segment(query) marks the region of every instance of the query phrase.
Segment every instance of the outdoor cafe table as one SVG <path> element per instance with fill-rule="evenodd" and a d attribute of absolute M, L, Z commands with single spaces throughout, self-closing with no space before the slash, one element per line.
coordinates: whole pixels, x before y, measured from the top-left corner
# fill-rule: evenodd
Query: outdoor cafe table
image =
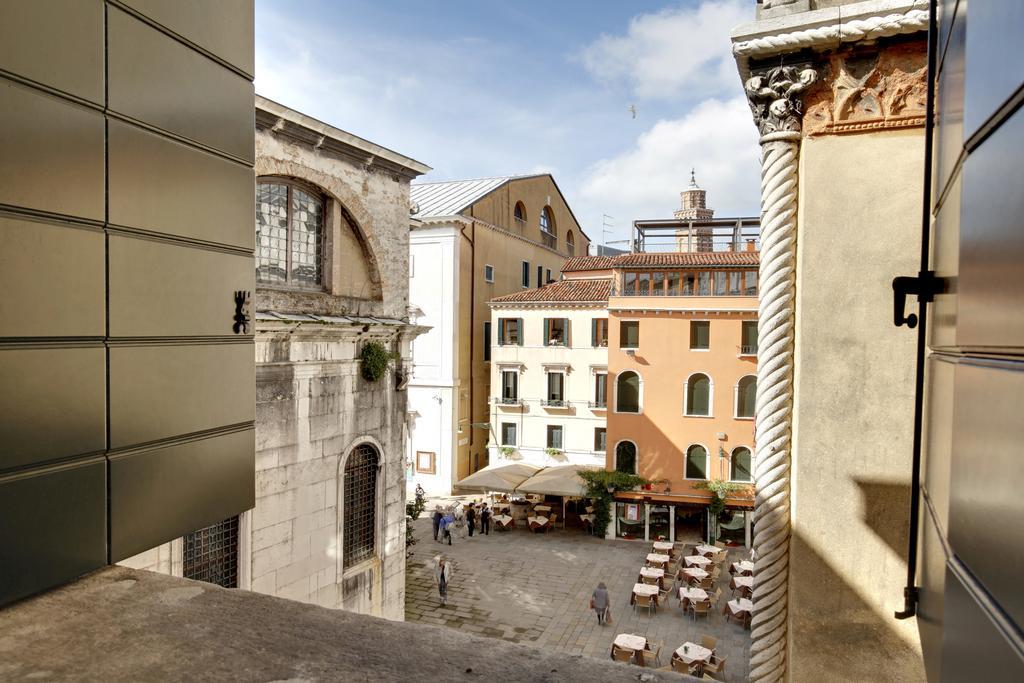
<path fill-rule="evenodd" d="M 659 593 L 659 586 L 640 583 L 634 584 L 634 585 L 630 600 L 630 605 L 634 604 L 636 596 L 648 596 L 653 598 L 657 605 L 657 597 Z"/>
<path fill-rule="evenodd" d="M 734 589 L 744 587 L 752 589 L 753 585 L 753 576 L 736 576 L 732 579 L 730 587 Z"/>
<path fill-rule="evenodd" d="M 696 546 L 696 550 L 702 555 L 715 555 L 723 549 L 713 546 L 705 545 Z"/>
<path fill-rule="evenodd" d="M 663 542 L 657 541 L 652 544 L 655 551 L 671 551 L 675 545 L 670 542 Z"/>
<path fill-rule="evenodd" d="M 691 568 L 685 568 L 683 571 L 684 575 L 699 580 L 706 578 L 710 574 L 706 571 L 698 567 L 693 567 Z"/>
<path fill-rule="evenodd" d="M 708 595 L 704 589 L 694 587 L 694 588 L 684 586 L 679 589 L 679 600 L 702 601 L 708 599 Z"/>
<path fill-rule="evenodd" d="M 506 511 L 510 509 L 511 503 L 494 503 L 491 508 L 496 512 L 504 510 Z"/>
<path fill-rule="evenodd" d="M 503 526 L 514 522 L 513 517 L 508 515 L 500 514 L 494 516 L 493 519 L 496 525 Z"/>
<path fill-rule="evenodd" d="M 664 570 L 660 568 L 649 567 L 643 566 L 640 570 L 641 577 L 656 579 L 659 587 L 663 587 Z"/>
<path fill-rule="evenodd" d="M 632 634 L 623 633 L 617 635 L 613 642 L 615 646 L 621 649 L 634 651 L 634 658 L 637 652 L 643 651 L 646 647 L 647 642 L 646 637 Z"/>
<path fill-rule="evenodd" d="M 539 526 L 543 527 L 549 522 L 548 518 L 544 517 L 538 517 L 530 516 L 527 520 L 531 525 L 535 523 Z"/>
<path fill-rule="evenodd" d="M 734 562 L 732 566 L 735 572 L 743 575 L 747 574 L 751 574 L 754 570 L 754 563 L 749 561 L 741 561 L 737 562 Z"/>
<path fill-rule="evenodd" d="M 738 599 L 731 600 L 727 603 L 730 611 L 735 615 L 739 615 L 751 612 L 753 608 L 753 604 L 751 600 L 744 598 L 740 598 Z"/>
<path fill-rule="evenodd" d="M 693 642 L 686 642 L 674 651 L 674 655 L 687 665 L 699 662 L 703 664 L 709 662 L 713 653 L 711 650 Z"/>
<path fill-rule="evenodd" d="M 537 512 L 549 512 L 551 511 L 551 507 L 546 505 L 538 505 L 534 506 L 534 511 Z"/>
<path fill-rule="evenodd" d="M 654 553 L 649 553 L 646 558 L 647 562 L 653 564 L 665 566 L 669 563 L 671 558 L 667 555 L 660 554 Z"/>
<path fill-rule="evenodd" d="M 588 521 L 591 523 L 595 522 L 595 518 L 596 518 L 594 514 L 584 514 L 579 516 L 582 521 Z"/>
<path fill-rule="evenodd" d="M 686 556 L 684 559 L 686 566 L 696 566 L 703 567 L 711 563 L 711 559 L 698 555 L 696 556 Z"/>

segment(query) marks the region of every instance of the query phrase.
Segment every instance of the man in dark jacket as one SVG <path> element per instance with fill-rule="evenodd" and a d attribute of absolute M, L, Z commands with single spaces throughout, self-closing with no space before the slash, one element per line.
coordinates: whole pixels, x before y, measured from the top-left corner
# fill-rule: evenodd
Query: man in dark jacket
<path fill-rule="evenodd" d="M 471 504 L 466 512 L 466 516 L 468 528 L 468 533 L 469 537 L 472 537 L 474 532 L 475 527 L 476 515 L 476 511 L 475 506 Z"/>
<path fill-rule="evenodd" d="M 443 516 L 440 506 L 436 506 L 434 511 L 432 515 L 432 519 L 433 535 L 435 541 L 438 541 L 439 529 L 441 519 Z"/>
<path fill-rule="evenodd" d="M 488 536 L 489 534 L 491 511 L 485 502 L 480 513 L 481 525 L 481 532 Z"/>

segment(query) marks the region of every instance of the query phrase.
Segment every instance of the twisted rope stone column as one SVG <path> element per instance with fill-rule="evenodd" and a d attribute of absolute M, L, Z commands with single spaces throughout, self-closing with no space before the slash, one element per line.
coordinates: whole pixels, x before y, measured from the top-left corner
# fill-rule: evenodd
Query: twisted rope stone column
<path fill-rule="evenodd" d="M 756 555 L 754 575 L 751 660 L 750 680 L 760 682 L 781 681 L 786 673 L 788 574 L 790 527 L 790 452 L 793 396 L 793 354 L 795 303 L 795 271 L 797 224 L 798 166 L 803 93 L 816 79 L 816 72 L 811 69 L 782 65 L 749 78 L 744 86 L 761 136 L 762 153 L 761 216 L 761 255 L 759 280 L 758 365 L 756 401 L 755 504 L 753 545 Z"/>

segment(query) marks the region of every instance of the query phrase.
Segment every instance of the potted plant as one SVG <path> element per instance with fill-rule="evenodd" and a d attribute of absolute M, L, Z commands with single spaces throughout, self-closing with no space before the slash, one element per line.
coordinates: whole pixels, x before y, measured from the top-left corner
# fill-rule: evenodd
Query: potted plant
<path fill-rule="evenodd" d="M 561 449 L 549 447 L 545 449 L 546 455 L 552 458 L 557 459 L 562 459 L 563 453 Z"/>
<path fill-rule="evenodd" d="M 505 445 L 507 446 L 499 446 L 498 450 L 500 454 L 503 458 L 510 459 L 512 458 L 515 452 L 515 448 L 512 446 Z"/>

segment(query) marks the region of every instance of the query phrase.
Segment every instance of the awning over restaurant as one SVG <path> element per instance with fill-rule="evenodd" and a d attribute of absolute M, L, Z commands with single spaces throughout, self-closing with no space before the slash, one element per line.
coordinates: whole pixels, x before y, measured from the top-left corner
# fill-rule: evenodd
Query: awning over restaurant
<path fill-rule="evenodd" d="M 574 497 L 584 497 L 586 493 L 586 486 L 584 481 L 577 475 L 580 470 L 598 470 L 602 468 L 596 466 L 580 465 L 565 465 L 563 466 L 549 467 L 535 474 L 516 488 L 516 492 Z"/>
<path fill-rule="evenodd" d="M 520 463 L 510 463 L 504 462 L 490 465 L 459 481 L 456 486 L 462 488 L 471 488 L 486 491 L 492 491 L 511 492 L 542 469 L 537 466 Z"/>

